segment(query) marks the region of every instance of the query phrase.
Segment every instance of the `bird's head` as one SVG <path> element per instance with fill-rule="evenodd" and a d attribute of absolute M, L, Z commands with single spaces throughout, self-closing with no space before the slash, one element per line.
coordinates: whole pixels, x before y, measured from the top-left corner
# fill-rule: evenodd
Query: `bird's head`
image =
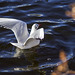
<path fill-rule="evenodd" d="M 33 26 L 34 26 L 36 30 L 39 29 L 40 24 L 35 23 Z"/>

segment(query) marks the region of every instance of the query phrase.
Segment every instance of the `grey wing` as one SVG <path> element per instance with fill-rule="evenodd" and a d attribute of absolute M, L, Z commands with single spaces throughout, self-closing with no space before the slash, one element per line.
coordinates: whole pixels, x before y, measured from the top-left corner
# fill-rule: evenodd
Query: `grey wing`
<path fill-rule="evenodd" d="M 5 18 L 0 18 L 0 25 L 6 27 L 4 28 L 12 29 L 18 22 L 19 21 L 15 19 Z"/>
<path fill-rule="evenodd" d="M 40 40 L 38 39 L 43 39 L 44 37 L 44 29 L 42 28 L 37 30 L 32 34 L 31 34 L 24 44 L 26 45 L 30 43 L 32 44 L 30 45 L 36 44 L 34 45 L 39 44 Z"/>
<path fill-rule="evenodd" d="M 38 45 L 39 45 L 40 41 L 41 40 L 37 40 L 33 38 L 29 38 L 24 45 L 25 45 L 26 48 L 30 48 L 35 46 Z"/>
<path fill-rule="evenodd" d="M 20 20 L 7 18 L 0 18 L 0 25 L 6 27 L 4 28 L 11 29 L 13 31 L 18 42 L 19 43 L 24 43 L 28 37 L 29 34 L 27 28 L 27 24 L 24 22 Z"/>

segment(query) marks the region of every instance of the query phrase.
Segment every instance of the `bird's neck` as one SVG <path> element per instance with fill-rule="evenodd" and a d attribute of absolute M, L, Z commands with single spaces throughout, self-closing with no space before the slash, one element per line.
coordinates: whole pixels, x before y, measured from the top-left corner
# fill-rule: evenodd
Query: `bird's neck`
<path fill-rule="evenodd" d="M 30 34 L 31 36 L 36 30 L 34 26 L 32 26 Z"/>

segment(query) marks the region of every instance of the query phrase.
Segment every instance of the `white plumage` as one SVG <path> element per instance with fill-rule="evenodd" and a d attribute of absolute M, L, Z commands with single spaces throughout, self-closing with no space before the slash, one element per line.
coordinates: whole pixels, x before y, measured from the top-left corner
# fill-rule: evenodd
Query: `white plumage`
<path fill-rule="evenodd" d="M 40 24 L 33 24 L 30 34 L 28 33 L 27 24 L 23 21 L 15 19 L 5 18 L 0 18 L 0 25 L 5 27 L 5 28 L 9 29 L 13 31 L 17 40 L 17 43 L 10 43 L 15 46 L 16 46 L 21 49 L 28 49 L 37 45 L 39 45 L 40 41 L 40 39 L 43 39 L 44 37 L 44 29 L 42 28 L 38 29 L 39 25 Z"/>

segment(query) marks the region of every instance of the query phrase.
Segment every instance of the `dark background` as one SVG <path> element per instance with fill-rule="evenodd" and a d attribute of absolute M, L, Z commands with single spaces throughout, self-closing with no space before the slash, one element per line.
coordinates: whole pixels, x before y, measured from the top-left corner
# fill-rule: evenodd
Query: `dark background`
<path fill-rule="evenodd" d="M 72 18 L 65 15 L 65 13 L 67 10 L 71 10 L 71 8 L 69 6 L 70 4 L 75 2 L 75 0 L 0 0 L 0 17 L 3 18 L 13 18 L 25 21 L 27 24 L 27 26 L 30 33 L 31 27 L 34 23 L 38 23 L 41 24 L 41 28 L 42 26 L 45 30 L 45 37 L 41 42 L 39 46 L 26 50 L 22 50 L 15 47 L 10 44 L 10 42 L 16 42 L 15 36 L 14 36 L 13 32 L 4 28 L 0 27 L 0 75 L 4 75 L 2 74 L 9 75 L 42 75 L 47 74 L 45 75 L 50 75 L 55 66 L 59 65 L 61 62 L 61 60 L 59 58 L 59 52 L 62 50 L 64 50 L 67 56 L 67 59 L 69 63 L 69 67 L 71 70 L 75 70 L 75 51 L 74 53 L 75 47 L 75 22 Z"/>

